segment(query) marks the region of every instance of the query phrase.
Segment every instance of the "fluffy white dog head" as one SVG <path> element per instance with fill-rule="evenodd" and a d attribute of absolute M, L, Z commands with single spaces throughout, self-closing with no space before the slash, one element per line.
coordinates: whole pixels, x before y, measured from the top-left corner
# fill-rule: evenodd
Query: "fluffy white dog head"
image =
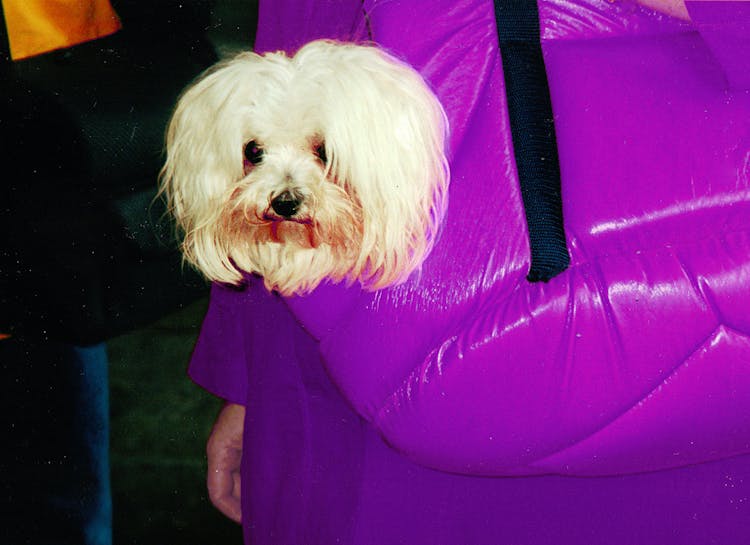
<path fill-rule="evenodd" d="M 162 188 L 184 236 L 183 254 L 210 280 L 228 283 L 240 283 L 243 271 L 261 274 L 267 287 L 286 295 L 307 293 L 324 280 L 358 282 L 370 290 L 398 283 L 419 267 L 432 245 L 446 206 L 448 178 L 444 149 L 447 124 L 441 105 L 416 71 L 375 47 L 320 41 L 311 42 L 294 55 L 243 53 L 214 67 L 184 92 L 176 107 L 167 135 L 167 160 L 162 173 Z"/>

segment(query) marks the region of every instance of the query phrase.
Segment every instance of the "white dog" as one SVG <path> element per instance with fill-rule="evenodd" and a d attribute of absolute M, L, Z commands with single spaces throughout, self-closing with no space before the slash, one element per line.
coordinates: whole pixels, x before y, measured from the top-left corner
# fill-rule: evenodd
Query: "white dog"
<path fill-rule="evenodd" d="M 448 170 L 444 152 L 447 124 L 442 107 L 416 70 L 375 47 L 315 40 L 293 55 L 243 53 L 214 67 L 181 95 L 167 132 L 167 160 L 162 173 L 162 190 L 184 235 L 183 254 L 210 280 L 236 284 L 242 280 L 242 271 L 261 274 L 267 288 L 286 295 L 308 293 L 324 280 L 359 282 L 367 289 L 377 289 L 401 282 L 418 269 L 434 243 L 447 203 Z"/>

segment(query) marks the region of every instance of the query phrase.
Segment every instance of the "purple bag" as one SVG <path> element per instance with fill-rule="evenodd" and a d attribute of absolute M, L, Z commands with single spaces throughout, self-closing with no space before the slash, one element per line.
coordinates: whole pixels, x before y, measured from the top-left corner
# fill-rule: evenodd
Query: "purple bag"
<path fill-rule="evenodd" d="M 261 4 L 257 50 L 294 49 L 313 39 L 372 40 L 415 66 L 432 85 L 450 117 L 451 200 L 441 237 L 420 273 L 403 285 L 373 293 L 326 284 L 307 297 L 282 300 L 251 279 L 245 291 L 216 286 L 191 366 L 191 377 L 210 391 L 248 407 L 243 468 L 243 503 L 246 539 L 255 544 L 551 544 L 584 543 L 737 544 L 750 542 L 750 416 L 750 79 L 750 2 L 688 2 L 693 24 L 674 20 L 625 0 L 539 0 L 542 41 L 557 132 L 565 223 L 571 267 L 548 283 L 528 283 L 528 236 L 513 155 L 493 6 L 489 0 L 324 2 L 281 0 Z"/>

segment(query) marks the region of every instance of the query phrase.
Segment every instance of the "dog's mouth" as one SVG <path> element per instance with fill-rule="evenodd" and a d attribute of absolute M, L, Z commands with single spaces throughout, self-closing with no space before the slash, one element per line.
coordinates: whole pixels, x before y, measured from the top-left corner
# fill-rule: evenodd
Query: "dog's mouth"
<path fill-rule="evenodd" d="M 294 219 L 273 220 L 268 225 L 269 229 L 270 241 L 278 243 L 294 244 L 300 247 L 315 248 L 321 244 L 320 234 L 311 219 L 294 218 Z"/>
<path fill-rule="evenodd" d="M 282 217 L 272 213 L 267 212 L 262 215 L 262 220 L 269 223 L 273 225 L 288 222 L 304 225 L 313 225 L 313 222 L 312 218 L 306 217 Z"/>
<path fill-rule="evenodd" d="M 357 246 L 355 242 L 361 239 L 361 222 L 354 212 L 345 206 L 349 201 L 332 199 L 325 202 L 334 203 L 344 202 L 337 210 L 324 208 L 321 212 L 307 202 L 302 206 L 296 206 L 291 209 L 284 203 L 275 207 L 270 201 L 259 207 L 235 197 L 229 201 L 222 215 L 223 229 L 229 238 L 231 246 L 240 246 L 248 244 L 259 246 L 266 244 L 286 246 L 290 249 L 315 249 L 325 246 L 348 252 L 350 247 Z"/>
<path fill-rule="evenodd" d="M 314 248 L 320 245 L 322 241 L 318 226 L 312 217 L 306 216 L 282 217 L 270 210 L 250 218 L 244 213 L 234 213 L 232 222 L 236 234 L 244 233 L 243 237 L 249 235 L 258 243 L 268 243 L 289 244 L 304 248 Z"/>
<path fill-rule="evenodd" d="M 276 214 L 271 211 L 266 211 L 262 217 L 263 221 L 267 224 L 270 236 L 270 240 L 277 243 L 281 243 L 293 241 L 297 244 L 303 244 L 304 246 L 315 247 L 319 244 L 319 237 L 314 227 L 314 223 L 312 217 L 301 216 L 283 217 Z"/>

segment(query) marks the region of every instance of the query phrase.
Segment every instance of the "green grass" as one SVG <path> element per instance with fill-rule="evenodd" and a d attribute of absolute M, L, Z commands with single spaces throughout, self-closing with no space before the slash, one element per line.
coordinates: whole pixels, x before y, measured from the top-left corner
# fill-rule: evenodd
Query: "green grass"
<path fill-rule="evenodd" d="M 210 504 L 205 491 L 205 441 L 221 402 L 194 385 L 186 376 L 186 367 L 207 302 L 200 301 L 150 326 L 109 341 L 111 400 L 111 456 L 115 545 L 241 545 L 241 528 L 221 516 Z"/>

